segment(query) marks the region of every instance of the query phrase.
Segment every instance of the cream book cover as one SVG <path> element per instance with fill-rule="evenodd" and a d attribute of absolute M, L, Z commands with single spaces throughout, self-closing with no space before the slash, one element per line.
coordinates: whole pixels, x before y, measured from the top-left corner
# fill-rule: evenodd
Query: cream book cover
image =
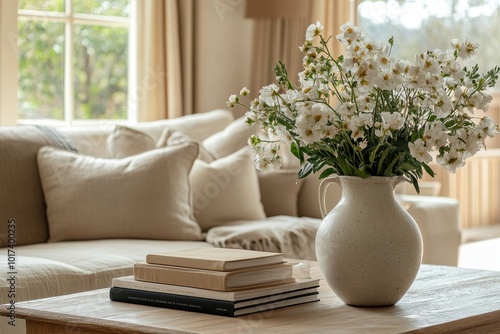
<path fill-rule="evenodd" d="M 199 269 L 143 263 L 136 263 L 134 266 L 134 276 L 135 280 L 201 288 L 223 291 L 239 290 L 254 287 L 292 282 L 295 280 L 293 277 L 292 265 L 285 263 L 243 269 L 231 271 L 219 271 Z"/>
<path fill-rule="evenodd" d="M 154 253 L 146 255 L 146 263 L 153 264 L 175 266 L 210 270 L 225 271 L 229 271 L 252 267 L 282 263 L 283 261 L 283 253 L 266 252 L 238 249 L 214 248 L 204 247 L 178 251 L 174 251 L 162 253 Z"/>

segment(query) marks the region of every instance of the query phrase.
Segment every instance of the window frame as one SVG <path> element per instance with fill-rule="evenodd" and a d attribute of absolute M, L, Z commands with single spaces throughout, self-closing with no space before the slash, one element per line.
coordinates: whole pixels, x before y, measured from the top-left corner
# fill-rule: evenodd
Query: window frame
<path fill-rule="evenodd" d="M 134 51 L 136 43 L 136 26 L 135 13 L 137 8 L 136 0 L 130 0 L 130 12 L 129 17 L 122 17 L 75 13 L 73 9 L 73 0 L 65 0 L 65 13 L 30 10 L 18 10 L 18 0 L 0 0 L 1 17 L 3 24 L 0 28 L 2 39 L 0 46 L 0 69 L 12 69 L 7 72 L 1 71 L 0 80 L 0 125 L 29 124 L 41 124 L 59 126 L 72 126 L 108 123 L 119 124 L 137 122 L 137 109 L 132 94 L 135 90 L 136 66 L 136 56 Z M 74 118 L 74 86 L 73 82 L 74 28 L 76 24 L 101 25 L 112 27 L 128 27 L 128 64 L 127 119 L 115 120 L 104 120 L 100 119 L 82 120 Z M 64 120 L 42 119 L 19 119 L 17 94 L 18 84 L 18 49 L 16 41 L 19 35 L 17 26 L 19 20 L 44 20 L 65 23 L 64 88 Z M 12 86 L 7 90 L 3 89 L 8 86 Z M 12 82 L 16 83 L 13 90 Z"/>

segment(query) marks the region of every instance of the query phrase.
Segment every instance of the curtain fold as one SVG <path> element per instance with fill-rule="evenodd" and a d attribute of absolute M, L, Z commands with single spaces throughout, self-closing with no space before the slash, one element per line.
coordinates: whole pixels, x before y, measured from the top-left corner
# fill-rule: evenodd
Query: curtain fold
<path fill-rule="evenodd" d="M 255 97 L 258 95 L 258 91 L 262 86 L 267 85 L 275 81 L 275 75 L 272 69 L 276 63 L 280 60 L 285 63 L 288 72 L 290 76 L 291 81 L 296 83 L 298 80 L 297 75 L 301 68 L 303 56 L 298 47 L 303 43 L 303 37 L 308 21 L 304 18 L 261 18 L 255 20 L 254 27 L 253 56 L 251 85 L 250 89 Z"/>
<path fill-rule="evenodd" d="M 355 19 L 350 17 L 351 15 L 350 11 L 351 1 L 345 0 L 338 1 L 324 0 L 312 0 L 310 3 L 309 22 L 314 23 L 319 20 L 324 27 L 323 35 L 328 36 L 332 35 L 333 37 L 329 42 L 328 46 L 334 57 L 337 57 L 344 53 L 345 49 L 334 37 L 340 32 L 340 26 L 349 21 Z"/>
<path fill-rule="evenodd" d="M 193 35 L 194 13 L 193 0 L 146 0 L 137 2 L 137 28 L 136 37 L 137 43 L 136 56 L 136 90 L 135 94 L 138 121 L 149 121 L 182 116 L 193 112 Z"/>
<path fill-rule="evenodd" d="M 324 36 L 334 35 L 328 44 L 334 56 L 339 56 L 344 51 L 334 36 L 339 33 L 339 27 L 350 19 L 350 1 L 312 0 L 303 0 L 308 2 L 308 10 L 299 17 L 268 17 L 266 11 L 262 9 L 262 15 L 260 19 L 254 12 L 254 31 L 252 72 L 251 85 L 252 97 L 258 96 L 258 90 L 263 86 L 275 82 L 275 75 L 271 68 L 280 60 L 285 63 L 290 79 L 295 84 L 298 80 L 297 75 L 302 69 L 302 61 L 303 55 L 298 48 L 304 43 L 306 27 L 310 24 L 319 20 L 324 27 Z"/>

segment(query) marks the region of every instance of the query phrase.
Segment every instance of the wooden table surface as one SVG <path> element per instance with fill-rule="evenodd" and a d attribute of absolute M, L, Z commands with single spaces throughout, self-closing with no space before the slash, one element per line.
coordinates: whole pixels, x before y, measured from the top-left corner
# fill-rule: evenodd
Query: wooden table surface
<path fill-rule="evenodd" d="M 110 301 L 108 295 L 110 289 L 105 289 L 32 301 L 16 303 L 17 317 L 27 319 L 27 333 L 54 333 L 58 332 L 86 334 L 95 333 L 295 333 L 399 333 L 403 332 L 422 333 L 500 333 L 500 272 L 476 270 L 442 266 L 422 265 L 416 280 L 408 292 L 394 307 L 362 308 L 346 306 L 334 294 L 322 278 L 320 284 L 320 302 L 294 306 L 266 312 L 234 318 L 144 306 Z M 322 277 L 316 263 L 311 262 L 311 276 L 317 278 Z M 0 308 L 0 314 L 4 316 L 8 313 L 4 304 Z"/>

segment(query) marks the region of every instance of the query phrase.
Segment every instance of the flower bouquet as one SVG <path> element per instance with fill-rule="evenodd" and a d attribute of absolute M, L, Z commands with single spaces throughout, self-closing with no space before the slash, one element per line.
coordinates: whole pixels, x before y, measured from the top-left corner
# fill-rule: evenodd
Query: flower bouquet
<path fill-rule="evenodd" d="M 451 40 L 451 49 L 428 51 L 415 55 L 413 60 L 394 59 L 391 55 L 394 40 L 390 38 L 387 45 L 381 45 L 367 38 L 358 27 L 348 23 L 341 26 L 341 33 L 335 37 L 345 46 L 345 54 L 335 58 L 327 46 L 329 39 L 322 36 L 322 24 L 318 22 L 307 27 L 305 42 L 300 48 L 303 53 L 303 71 L 298 74 L 298 86 L 291 81 L 284 64 L 279 61 L 274 68 L 278 83 L 262 87 L 259 97 L 251 100 L 248 89 L 243 88 L 239 95 L 230 95 L 228 107 L 245 106 L 248 125 L 258 123 L 266 136 L 252 136 L 248 141 L 255 151 L 257 169 L 263 169 L 269 166 L 281 167 L 280 150 L 285 145 L 300 162 L 299 178 L 321 171 L 320 179 L 332 174 L 363 177 L 378 176 L 406 176 L 419 192 L 418 182 L 425 172 L 434 177 L 430 163 L 434 160 L 451 172 L 464 165 L 466 160 L 485 147 L 485 139 L 496 135 L 497 127 L 489 117 L 483 115 L 492 97 L 485 90 L 495 85 L 500 70 L 499 66 L 480 74 L 478 64 L 469 69 L 461 63 L 475 55 L 478 45 L 469 41 Z M 246 105 L 242 97 L 249 101 Z"/>

